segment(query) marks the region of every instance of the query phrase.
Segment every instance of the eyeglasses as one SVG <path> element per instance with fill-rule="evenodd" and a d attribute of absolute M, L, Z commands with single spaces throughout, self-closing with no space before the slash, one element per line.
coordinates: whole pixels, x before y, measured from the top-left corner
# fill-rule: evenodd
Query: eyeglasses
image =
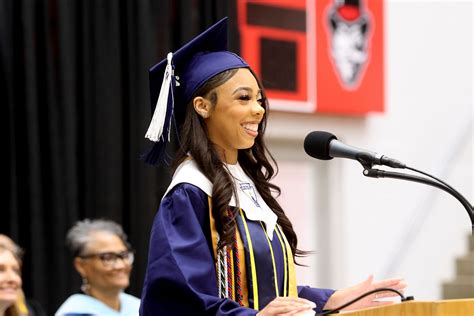
<path fill-rule="evenodd" d="M 81 256 L 80 257 L 80 258 L 85 259 L 95 258 L 99 258 L 105 267 L 112 267 L 116 265 L 119 259 L 121 259 L 125 264 L 132 265 L 134 261 L 134 252 L 131 250 L 125 250 L 127 251 L 117 252 L 119 253 L 111 252 L 106 252 L 93 254 L 89 254 Z"/>

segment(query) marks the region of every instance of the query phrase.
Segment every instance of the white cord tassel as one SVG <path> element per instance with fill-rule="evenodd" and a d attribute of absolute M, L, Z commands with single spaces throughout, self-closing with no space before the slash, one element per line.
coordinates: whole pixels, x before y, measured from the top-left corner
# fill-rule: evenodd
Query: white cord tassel
<path fill-rule="evenodd" d="M 144 137 L 156 143 L 162 136 L 165 123 L 166 113 L 169 94 L 171 88 L 172 72 L 172 59 L 173 55 L 170 51 L 167 56 L 167 65 L 165 69 L 164 77 L 162 83 L 159 95 L 152 119 L 148 129 Z"/>

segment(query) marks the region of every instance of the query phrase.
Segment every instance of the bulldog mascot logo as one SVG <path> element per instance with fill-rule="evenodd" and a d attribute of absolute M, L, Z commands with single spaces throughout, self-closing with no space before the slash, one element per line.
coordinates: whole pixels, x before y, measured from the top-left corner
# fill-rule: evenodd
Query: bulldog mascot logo
<path fill-rule="evenodd" d="M 328 21 L 330 33 L 329 38 L 330 42 L 331 56 L 341 82 L 345 88 L 350 89 L 356 88 L 368 58 L 368 54 L 367 50 L 368 44 L 368 35 L 371 25 L 368 14 L 362 4 L 362 0 L 335 0 L 328 12 Z"/>

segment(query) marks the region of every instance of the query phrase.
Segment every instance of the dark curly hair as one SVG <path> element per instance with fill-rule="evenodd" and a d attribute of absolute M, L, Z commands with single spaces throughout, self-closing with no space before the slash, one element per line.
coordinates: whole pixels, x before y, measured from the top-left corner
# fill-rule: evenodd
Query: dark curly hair
<path fill-rule="evenodd" d="M 218 95 L 214 90 L 226 82 L 235 75 L 238 69 L 231 69 L 220 73 L 210 79 L 200 88 L 194 94 L 187 106 L 185 118 L 180 133 L 180 143 L 174 163 L 175 168 L 191 155 L 201 172 L 208 178 L 213 185 L 212 198 L 212 212 L 220 238 L 219 248 L 230 244 L 236 228 L 237 209 L 228 206 L 235 189 L 231 176 L 225 167 L 225 163 L 221 159 L 213 144 L 208 137 L 204 119 L 196 113 L 192 101 L 195 97 L 200 96 L 211 100 L 212 107 L 216 107 Z M 265 145 L 263 137 L 266 126 L 268 111 L 268 104 L 262 84 L 252 70 L 248 68 L 256 79 L 261 91 L 265 113 L 258 129 L 258 135 L 252 148 L 238 150 L 238 162 L 246 174 L 251 178 L 260 194 L 267 204 L 278 217 L 277 222 L 281 227 L 291 247 L 294 256 L 302 256 L 308 253 L 297 249 L 297 238 L 290 221 L 281 207 L 272 194 L 280 195 L 280 188 L 269 182 L 278 170 L 276 162 Z"/>

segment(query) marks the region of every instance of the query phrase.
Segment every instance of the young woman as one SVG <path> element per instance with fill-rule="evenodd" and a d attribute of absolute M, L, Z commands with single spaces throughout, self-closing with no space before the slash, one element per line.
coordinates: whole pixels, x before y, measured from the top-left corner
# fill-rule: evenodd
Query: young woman
<path fill-rule="evenodd" d="M 274 173 L 271 161 L 276 165 L 266 149 L 263 139 L 268 108 L 264 90 L 249 66 L 238 56 L 225 50 L 225 45 L 220 44 L 226 33 L 226 20 L 222 20 L 151 70 L 152 103 L 167 107 L 163 134 L 147 135 L 158 141 L 148 160 L 154 162 L 161 157 L 172 117 L 179 131 L 179 148 L 175 162 L 176 170 L 171 183 L 160 205 L 152 230 L 147 270 L 140 309 L 142 315 L 306 315 L 336 307 L 364 292 L 380 286 L 401 289 L 405 286 L 398 278 L 374 283 L 371 278 L 354 287 L 339 291 L 296 286 L 294 268 L 295 257 L 306 254 L 297 248 L 297 237 L 290 222 L 273 195 L 280 189 L 269 182 Z M 172 104 L 167 103 L 166 85 L 162 85 L 159 98 L 155 90 L 158 82 L 155 77 L 163 78 L 164 73 L 165 80 L 171 76 Z M 381 305 L 371 296 L 351 307 L 356 308 Z"/>

